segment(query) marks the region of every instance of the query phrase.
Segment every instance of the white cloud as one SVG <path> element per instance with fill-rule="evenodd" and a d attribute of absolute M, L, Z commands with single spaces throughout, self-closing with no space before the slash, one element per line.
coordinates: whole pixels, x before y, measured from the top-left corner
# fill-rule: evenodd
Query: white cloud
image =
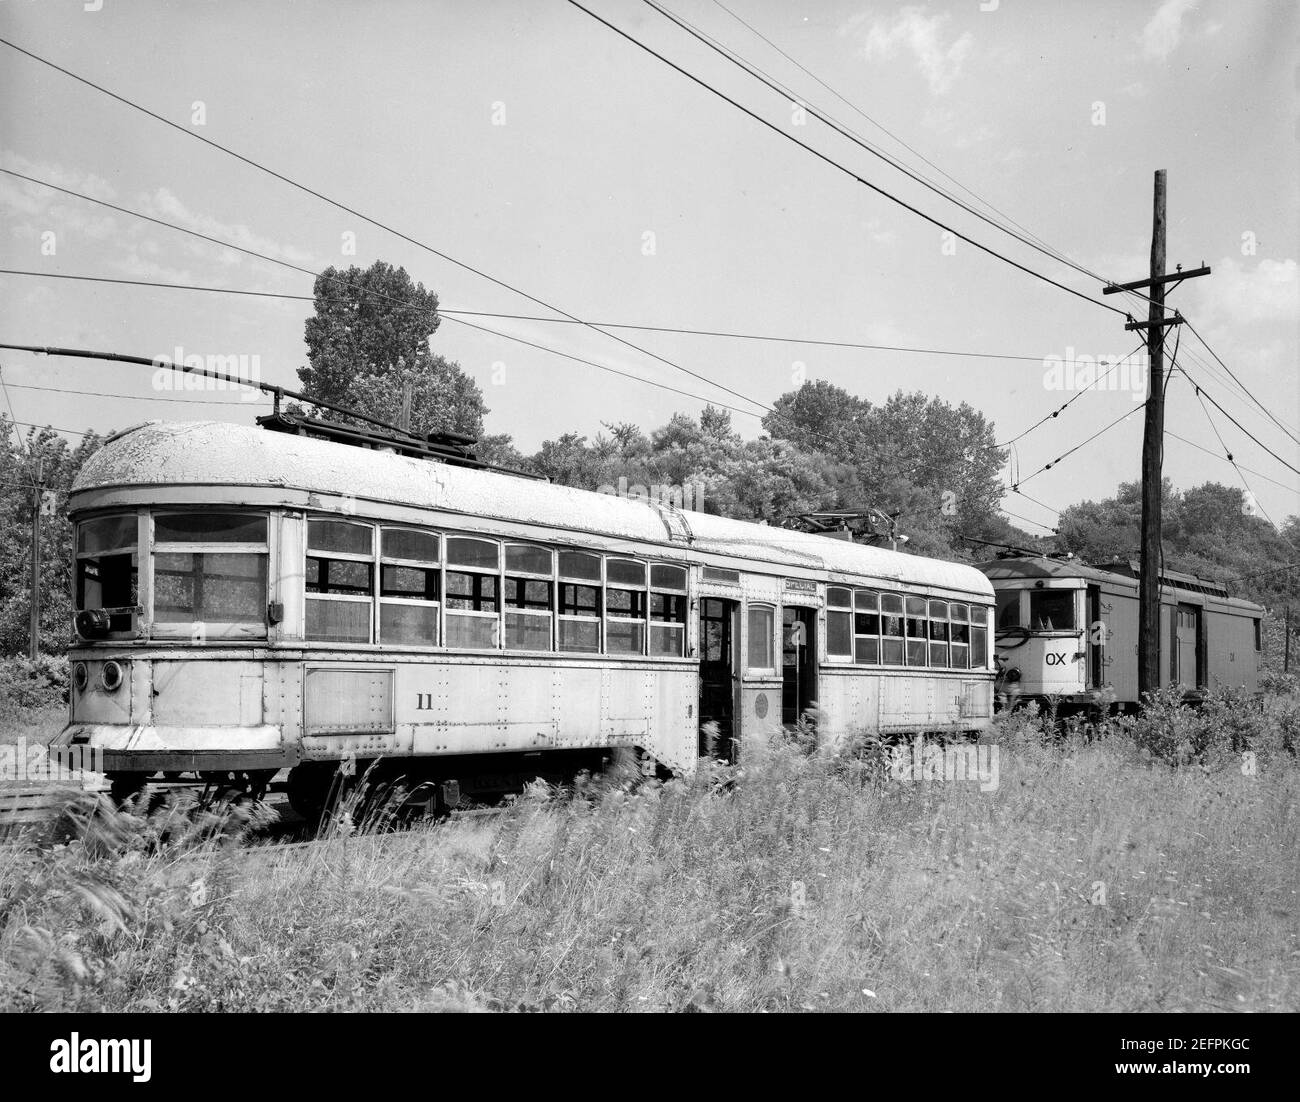
<path fill-rule="evenodd" d="M 903 49 L 911 53 L 934 95 L 942 95 L 949 90 L 957 78 L 973 43 L 972 37 L 968 32 L 945 43 L 943 31 L 950 18 L 946 15 L 927 15 L 923 8 L 908 6 L 896 14 L 892 20 L 874 19 L 868 28 L 863 46 L 867 60 L 891 59 Z"/>
<path fill-rule="evenodd" d="M 212 217 L 191 212 L 177 196 L 165 188 L 159 188 L 147 197 L 141 205 L 144 212 L 153 216 L 250 250 L 314 269 L 320 268 L 310 253 L 256 234 L 247 225 L 224 223 Z M 222 250 L 219 259 L 225 264 L 231 264 L 233 259 L 229 250 Z M 202 247 L 211 257 L 216 246 L 206 245 Z"/>
<path fill-rule="evenodd" d="M 1196 6 L 1197 0 L 1164 0 L 1143 29 L 1139 37 L 1143 55 L 1148 58 L 1165 59 L 1177 48 L 1183 33 L 1183 18 Z"/>
<path fill-rule="evenodd" d="M 1262 259 L 1252 269 L 1229 255 L 1212 265 L 1212 275 L 1206 279 L 1193 281 L 1192 286 L 1204 284 L 1196 289 L 1197 312 L 1207 316 L 1214 325 L 1253 325 L 1271 323 L 1294 323 L 1300 320 L 1300 270 L 1294 257 L 1283 260 Z M 1191 314 L 1194 325 L 1197 319 Z"/>

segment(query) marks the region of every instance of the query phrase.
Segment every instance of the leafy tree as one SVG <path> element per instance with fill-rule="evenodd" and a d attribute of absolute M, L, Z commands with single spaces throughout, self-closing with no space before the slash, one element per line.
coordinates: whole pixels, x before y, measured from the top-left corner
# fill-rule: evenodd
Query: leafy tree
<path fill-rule="evenodd" d="M 309 363 L 298 371 L 306 395 L 342 405 L 395 425 L 400 420 L 406 386 L 411 388 L 410 429 L 417 434 L 446 430 L 481 437 L 486 409 L 480 388 L 457 364 L 432 353 L 429 342 L 440 323 L 437 295 L 412 281 L 404 269 L 379 261 L 367 268 L 327 269 L 318 276 L 314 288 L 315 310 L 304 326 Z M 329 412 L 329 419 L 350 420 Z"/>

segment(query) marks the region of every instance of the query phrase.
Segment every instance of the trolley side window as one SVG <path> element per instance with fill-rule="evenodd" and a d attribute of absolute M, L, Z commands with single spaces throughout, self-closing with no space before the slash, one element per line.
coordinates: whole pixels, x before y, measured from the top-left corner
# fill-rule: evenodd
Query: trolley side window
<path fill-rule="evenodd" d="M 890 593 L 882 593 L 880 598 L 881 610 L 881 660 L 884 665 L 900 666 L 904 665 L 904 624 L 903 620 L 904 602 L 902 595 Z"/>
<path fill-rule="evenodd" d="M 558 553 L 558 647 L 561 651 L 596 653 L 600 652 L 602 561 L 599 556 L 582 552 L 562 551 Z"/>
<path fill-rule="evenodd" d="M 987 669 L 989 664 L 988 633 L 989 606 L 972 606 L 970 612 L 971 617 L 970 632 L 970 669 Z"/>
<path fill-rule="evenodd" d="M 374 530 L 371 525 L 348 521 L 309 519 L 305 575 L 306 603 L 305 637 L 312 641 L 369 644 L 372 640 L 374 589 Z"/>
<path fill-rule="evenodd" d="M 438 625 L 441 593 L 441 544 L 439 535 L 422 530 L 382 526 L 380 533 L 380 609 L 379 642 L 385 644 L 419 646 L 437 646 L 439 641 Z"/>
<path fill-rule="evenodd" d="M 1033 630 L 1054 631 L 1073 630 L 1075 626 L 1075 589 L 1045 589 L 1029 591 L 1031 626 Z"/>
<path fill-rule="evenodd" d="M 448 647 L 472 649 L 498 649 L 500 637 L 500 546 L 494 542 L 477 539 L 450 537 L 447 541 L 446 600 L 446 634 Z"/>
<path fill-rule="evenodd" d="M 853 603 L 851 590 L 846 588 L 830 587 L 827 591 L 827 619 L 826 646 L 828 658 L 853 659 Z"/>
<path fill-rule="evenodd" d="M 750 605 L 748 609 L 748 618 L 747 666 L 750 671 L 775 672 L 775 607 L 765 605 Z"/>
<path fill-rule="evenodd" d="M 647 564 L 635 560 L 608 558 L 606 562 L 606 585 L 605 608 L 606 652 L 612 654 L 644 655 L 645 651 L 648 600 L 647 587 Z"/>
<path fill-rule="evenodd" d="M 264 638 L 267 633 L 268 564 L 267 519 L 264 515 L 204 511 L 192 513 L 154 514 L 153 569 L 154 634 L 164 637 L 188 636 L 197 643 L 216 638 Z"/>
<path fill-rule="evenodd" d="M 552 649 L 553 595 L 553 553 L 547 548 L 529 545 L 507 545 L 505 552 L 506 558 L 504 592 L 505 648 L 509 650 L 548 651 Z"/>
<path fill-rule="evenodd" d="M 929 666 L 937 668 L 947 668 L 950 664 L 950 625 L 949 621 L 950 607 L 947 601 L 929 600 L 928 605 L 929 629 Z"/>
<path fill-rule="evenodd" d="M 134 629 L 135 607 L 138 603 L 138 518 L 135 513 L 84 520 L 77 527 L 75 585 L 76 611 L 104 611 L 104 633 L 130 632 Z"/>
<path fill-rule="evenodd" d="M 856 664 L 875 665 L 880 664 L 880 636 L 881 630 L 880 593 L 869 590 L 856 590 L 854 594 L 854 615 L 853 620 L 854 642 L 854 660 Z"/>
<path fill-rule="evenodd" d="M 927 645 L 929 636 L 929 625 L 926 599 L 921 597 L 907 596 L 905 600 L 904 624 L 906 636 L 906 662 L 909 667 L 919 667 L 928 665 Z"/>
<path fill-rule="evenodd" d="M 970 605 L 952 602 L 949 606 L 950 666 L 965 669 L 970 667 L 970 640 L 971 636 L 970 613 Z"/>
<path fill-rule="evenodd" d="M 650 578 L 651 583 L 650 604 L 650 655 L 658 657 L 684 657 L 687 610 L 687 573 L 684 568 L 662 564 L 652 564 Z"/>

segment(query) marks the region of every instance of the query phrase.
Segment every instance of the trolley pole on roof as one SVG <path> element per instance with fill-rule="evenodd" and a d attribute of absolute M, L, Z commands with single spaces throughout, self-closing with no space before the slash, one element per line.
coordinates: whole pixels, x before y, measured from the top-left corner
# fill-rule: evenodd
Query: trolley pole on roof
<path fill-rule="evenodd" d="M 1166 284 L 1210 273 L 1209 267 L 1166 274 L 1166 170 L 1154 172 L 1153 225 L 1149 279 L 1104 288 L 1104 294 L 1147 288 L 1150 299 L 1147 322 L 1128 321 L 1126 330 L 1145 329 L 1149 364 L 1148 397 L 1146 402 L 1142 465 L 1142 497 L 1139 602 L 1138 685 L 1140 695 L 1160 689 L 1160 590 L 1162 458 L 1163 447 L 1165 380 L 1163 347 L 1165 328 L 1183 322 L 1182 316 L 1165 317 Z"/>

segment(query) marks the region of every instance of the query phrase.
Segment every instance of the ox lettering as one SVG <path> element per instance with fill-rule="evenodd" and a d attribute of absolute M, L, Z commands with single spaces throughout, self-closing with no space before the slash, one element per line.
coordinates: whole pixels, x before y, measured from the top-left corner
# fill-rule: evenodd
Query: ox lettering
<path fill-rule="evenodd" d="M 1051 666 L 1059 666 L 1066 664 L 1066 655 L 1064 652 L 1050 653 L 1046 653 L 1046 665 Z"/>

